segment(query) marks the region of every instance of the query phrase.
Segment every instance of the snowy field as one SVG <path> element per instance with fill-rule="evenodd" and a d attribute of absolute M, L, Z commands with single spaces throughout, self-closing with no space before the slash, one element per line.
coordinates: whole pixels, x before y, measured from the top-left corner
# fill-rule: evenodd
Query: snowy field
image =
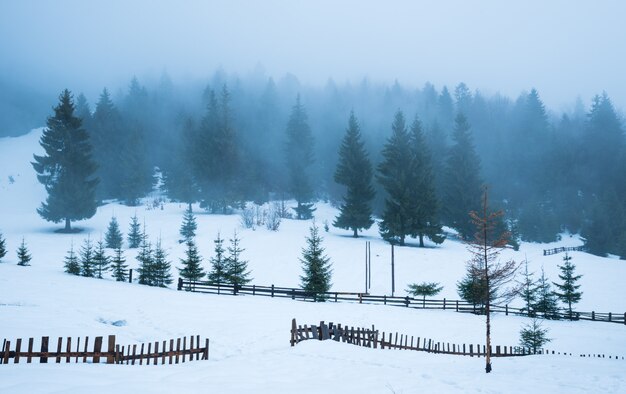
<path fill-rule="evenodd" d="M 8 254 L 0 264 L 0 338 L 117 335 L 119 344 L 133 344 L 197 334 L 211 339 L 210 360 L 171 366 L 142 366 L 67 364 L 0 365 L 0 393 L 210 392 L 223 393 L 257 392 L 261 393 L 322 392 L 366 393 L 469 392 L 504 393 L 529 392 L 552 393 L 626 392 L 626 360 L 593 359 L 564 356 L 539 356 L 493 360 L 493 374 L 484 374 L 484 359 L 403 351 L 381 351 L 332 342 L 309 341 L 289 347 L 290 320 L 295 317 L 301 325 L 325 320 L 356 326 L 366 326 L 454 343 L 483 343 L 484 317 L 444 311 L 425 311 L 375 305 L 316 303 L 246 296 L 240 297 L 194 294 L 125 283 L 71 276 L 63 273 L 63 258 L 73 243 L 76 250 L 88 235 L 93 241 L 102 238 L 111 217 L 115 214 L 124 234 L 134 213 L 144 222 L 152 242 L 160 236 L 174 266 L 178 266 L 185 246 L 178 243 L 178 233 L 185 205 L 167 202 L 162 210 L 109 204 L 102 206 L 94 218 L 73 224 L 84 231 L 75 235 L 53 233 L 62 226 L 46 222 L 34 211 L 46 197 L 30 165 L 32 154 L 40 152 L 38 129 L 23 137 L 0 139 L 0 230 L 7 240 Z M 255 285 L 298 286 L 301 267 L 298 261 L 310 223 L 290 220 L 283 221 L 278 231 L 242 229 L 239 216 L 208 215 L 195 208 L 198 224 L 197 246 L 205 260 L 212 256 L 214 239 L 219 231 L 227 239 L 237 230 Z M 333 264 L 333 291 L 363 291 L 365 240 L 372 241 L 372 294 L 391 294 L 390 247 L 379 238 L 376 227 L 368 230 L 363 238 L 353 239 L 349 232 L 331 227 L 327 233 L 322 230 L 323 244 Z M 441 245 L 421 249 L 412 245 L 396 248 L 396 295 L 404 296 L 408 282 L 439 281 L 444 287 L 440 296 L 457 300 L 456 283 L 464 274 L 468 254 L 463 244 L 449 239 Z M 583 296 L 577 310 L 626 313 L 626 262 L 574 252 L 572 261 L 581 275 Z M 552 341 L 547 348 L 570 353 L 595 353 L 626 356 L 626 325 L 591 322 L 545 321 Z M 555 281 L 563 255 L 541 256 L 544 248 L 581 245 L 579 237 L 564 235 L 561 241 L 551 244 L 522 244 L 518 253 L 508 249 L 501 258 L 528 259 L 530 270 L 538 273 L 543 265 L 548 278 Z M 493 318 L 493 345 L 517 345 L 520 329 L 529 319 L 499 315 Z M 23 236 L 34 258 L 30 267 L 17 267 L 15 252 Z M 327 204 L 318 203 L 316 224 L 331 223 L 337 211 Z M 125 250 L 127 262 L 136 269 L 135 250 Z M 120 327 L 109 324 L 114 321 L 124 321 Z"/>

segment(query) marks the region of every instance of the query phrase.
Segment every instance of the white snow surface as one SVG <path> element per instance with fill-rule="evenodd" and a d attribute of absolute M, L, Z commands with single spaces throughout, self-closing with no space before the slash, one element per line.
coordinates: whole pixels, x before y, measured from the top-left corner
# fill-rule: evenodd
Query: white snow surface
<path fill-rule="evenodd" d="M 9 253 L 0 264 L 0 338 L 77 337 L 115 334 L 120 345 L 163 340 L 193 334 L 211 338 L 210 359 L 177 365 L 143 366 L 79 364 L 20 364 L 0 365 L 0 393 L 103 393 L 107 392 L 202 393 L 309 393 L 330 392 L 357 393 L 479 393 L 624 393 L 626 382 L 626 325 L 593 322 L 543 321 L 553 341 L 545 347 L 562 353 L 619 355 L 620 360 L 552 355 L 493 359 L 493 373 L 484 374 L 484 358 L 436 355 L 421 352 L 369 349 L 331 341 L 308 341 L 289 347 L 290 320 L 295 317 L 299 324 L 316 324 L 321 320 L 413 335 L 451 343 L 484 343 L 484 317 L 447 311 L 428 311 L 387 306 L 344 303 L 317 303 L 247 296 L 206 295 L 140 285 L 72 276 L 63 272 L 63 258 L 73 243 L 77 250 L 88 235 L 93 241 L 102 238 L 112 215 L 116 216 L 124 234 L 134 213 L 144 222 L 152 242 L 160 236 L 174 266 L 178 266 L 185 247 L 177 242 L 185 204 L 165 203 L 162 209 L 148 209 L 146 204 L 132 208 L 112 202 L 101 207 L 93 218 L 72 224 L 84 230 L 76 234 L 54 233 L 63 225 L 46 222 L 34 211 L 46 197 L 30 163 L 33 153 L 42 153 L 38 142 L 42 128 L 21 137 L 0 139 L 0 230 L 5 236 Z M 207 271 L 218 231 L 225 239 L 238 231 L 254 284 L 298 287 L 302 270 L 299 258 L 311 222 L 284 219 L 278 231 L 242 229 L 238 215 L 208 215 L 195 206 L 198 226 L 197 243 Z M 355 240 L 348 231 L 331 227 L 327 233 L 322 230 L 324 247 L 333 264 L 333 291 L 363 292 L 365 241 L 371 241 L 372 261 L 372 294 L 391 294 L 390 246 L 380 239 L 375 226 Z M 441 245 L 418 248 L 412 239 L 406 247 L 395 247 L 396 295 L 404 296 L 408 282 L 436 281 L 444 285 L 440 298 L 457 299 L 456 282 L 463 277 L 468 253 L 464 244 L 450 238 Z M 573 251 L 572 256 L 580 274 L 583 296 L 577 310 L 626 313 L 626 262 Z M 523 243 L 519 251 L 506 250 L 501 259 L 529 260 L 530 269 L 538 274 L 542 265 L 551 281 L 557 281 L 558 267 L 564 255 L 542 256 L 542 249 L 583 244 L 577 235 L 564 234 L 561 241 L 550 244 Z M 494 345 L 517 346 L 520 328 L 530 319 L 494 314 L 492 332 Z M 316 220 L 319 227 L 332 221 L 338 210 L 325 203 L 317 203 Z M 30 268 L 17 266 L 16 250 L 23 237 L 33 256 Z M 136 250 L 124 250 L 130 268 L 136 268 Z M 120 327 L 110 324 L 122 320 Z"/>

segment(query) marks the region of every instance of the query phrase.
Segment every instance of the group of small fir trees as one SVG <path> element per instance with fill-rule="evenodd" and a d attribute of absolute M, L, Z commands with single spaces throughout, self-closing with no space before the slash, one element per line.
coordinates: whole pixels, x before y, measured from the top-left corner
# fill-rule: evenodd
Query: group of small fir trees
<path fill-rule="evenodd" d="M 32 257 L 28 250 L 27 246 L 24 239 L 23 237 L 20 245 L 17 250 L 17 256 L 18 260 L 17 265 L 24 266 L 29 266 L 32 259 Z M 4 238 L 2 233 L 0 233 L 0 260 L 7 255 L 6 239 Z"/>

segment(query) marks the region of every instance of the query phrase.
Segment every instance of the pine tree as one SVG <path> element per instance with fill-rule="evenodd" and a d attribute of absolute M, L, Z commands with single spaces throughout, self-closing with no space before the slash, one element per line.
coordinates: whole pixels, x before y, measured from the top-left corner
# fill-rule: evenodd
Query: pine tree
<path fill-rule="evenodd" d="M 346 191 L 339 213 L 333 224 L 337 228 L 352 229 L 354 238 L 358 238 L 358 229 L 369 229 L 373 223 L 371 202 L 376 194 L 372 185 L 372 167 L 363 143 L 358 122 L 353 112 L 351 112 L 347 129 L 339 153 L 339 161 L 334 176 L 336 182 L 346 186 Z"/>
<path fill-rule="evenodd" d="M 537 313 L 541 313 L 544 318 L 551 319 L 559 319 L 558 310 L 558 301 L 551 288 L 550 284 L 545 276 L 544 270 L 542 266 L 541 276 L 539 279 L 537 289 L 537 300 L 532 309 Z"/>
<path fill-rule="evenodd" d="M 573 318 L 572 311 L 572 304 L 578 303 L 583 293 L 577 290 L 581 287 L 575 283 L 583 276 L 581 275 L 573 275 L 576 267 L 571 261 L 572 258 L 566 253 L 563 259 L 565 263 L 558 266 L 561 271 L 559 278 L 563 281 L 562 284 L 553 283 L 558 290 L 554 292 L 555 296 L 563 303 L 567 304 L 568 315 L 571 320 Z"/>
<path fill-rule="evenodd" d="M 125 264 L 126 260 L 123 254 L 122 247 L 115 248 L 115 254 L 111 262 L 112 264 L 112 276 L 118 281 L 125 282 L 128 277 L 128 265 Z"/>
<path fill-rule="evenodd" d="M 534 355 L 539 351 L 542 346 L 551 341 L 551 339 L 547 337 L 548 329 L 543 329 L 537 319 L 533 319 L 531 324 L 525 325 L 520 332 L 520 345 L 525 348 L 531 348 Z"/>
<path fill-rule="evenodd" d="M 467 213 L 480 207 L 481 186 L 482 182 L 480 178 L 480 160 L 474 149 L 470 132 L 470 127 L 464 115 L 459 113 L 455 120 L 455 127 L 453 135 L 453 146 L 451 146 L 447 160 L 446 171 L 444 175 L 445 185 L 443 208 L 443 214 L 446 224 L 458 230 L 462 238 L 468 239 L 473 235 L 474 227 Z"/>
<path fill-rule="evenodd" d="M 109 269 L 110 259 L 106 254 L 104 242 L 101 239 L 97 244 L 94 253 L 93 257 L 94 267 L 94 271 L 97 278 L 101 279 L 103 278 L 102 273 Z"/>
<path fill-rule="evenodd" d="M 157 242 L 156 247 L 154 253 L 154 262 L 153 266 L 154 278 L 153 285 L 160 287 L 166 287 L 174 281 L 171 274 L 171 263 L 168 261 L 166 253 L 162 246 L 160 237 Z"/>
<path fill-rule="evenodd" d="M 314 294 L 316 301 L 324 301 L 326 296 L 322 293 L 328 292 L 331 286 L 331 280 L 332 272 L 330 260 L 324 253 L 325 249 L 321 245 L 323 239 L 319 234 L 319 229 L 314 223 L 310 228 L 310 234 L 306 239 L 307 247 L 302 249 L 302 258 L 299 258 L 303 268 L 303 275 L 300 276 L 301 283 L 301 287 L 305 290 Z"/>
<path fill-rule="evenodd" d="M 138 254 L 135 259 L 140 263 L 137 269 L 138 273 L 138 282 L 141 284 L 152 286 L 154 285 L 154 260 L 152 246 L 151 244 L 145 236 L 142 236 L 142 239 Z"/>
<path fill-rule="evenodd" d="M 106 247 L 114 249 L 121 248 L 123 241 L 123 235 L 120 230 L 116 217 L 112 217 L 107 229 L 105 236 Z"/>
<path fill-rule="evenodd" d="M 0 235 L 0 259 L 1 259 L 6 256 L 7 252 L 6 247 L 6 241 L 1 232 Z"/>
<path fill-rule="evenodd" d="M 74 106 L 69 90 L 64 90 L 60 97 L 60 104 L 54 108 L 55 115 L 47 119 L 47 126 L 40 140 L 41 145 L 46 153 L 42 156 L 34 155 L 33 167 L 37 173 L 38 180 L 45 186 L 48 196 L 46 200 L 37 211 L 42 218 L 55 223 L 65 221 L 64 232 L 71 232 L 71 222 L 92 217 L 95 213 L 97 205 L 95 195 L 98 180 L 95 176 L 96 166 L 91 157 L 91 146 L 87 132 L 81 127 L 82 121 L 74 115 Z"/>
<path fill-rule="evenodd" d="M 522 280 L 518 282 L 521 287 L 520 296 L 524 302 L 524 306 L 521 310 L 526 313 L 530 316 L 534 316 L 535 312 L 533 308 L 537 301 L 538 294 L 538 290 L 537 281 L 533 279 L 533 273 L 528 271 L 528 260 L 525 260 L 524 265 L 524 271 L 522 275 Z"/>
<path fill-rule="evenodd" d="M 252 281 L 249 277 L 250 273 L 247 269 L 247 261 L 241 259 L 241 253 L 245 250 L 239 246 L 240 240 L 236 232 L 235 232 L 233 237 L 230 241 L 230 245 L 227 249 L 229 254 L 226 260 L 227 275 L 229 282 L 235 285 L 244 285 Z"/>
<path fill-rule="evenodd" d="M 29 266 L 32 259 L 32 256 L 30 255 L 26 245 L 25 242 L 24 237 L 20 246 L 17 251 L 18 262 L 17 265 L 22 266 Z"/>
<path fill-rule="evenodd" d="M 179 232 L 182 238 L 181 243 L 184 242 L 186 243 L 194 238 L 196 234 L 197 226 L 195 216 L 193 213 L 191 204 L 189 204 L 187 209 L 183 217 L 183 222 Z"/>
<path fill-rule="evenodd" d="M 131 218 L 130 227 L 128 237 L 129 248 L 136 248 L 140 245 L 142 240 L 141 227 L 136 214 Z"/>
<path fill-rule="evenodd" d="M 128 126 L 128 133 L 125 137 L 126 143 L 120 147 L 120 162 L 123 168 L 119 185 L 119 198 L 123 200 L 126 205 L 131 206 L 135 206 L 139 205 L 140 199 L 152 190 L 155 183 L 153 168 L 148 160 L 146 143 L 140 126 L 136 124 L 132 124 Z"/>
<path fill-rule="evenodd" d="M 286 154 L 287 160 L 287 167 L 289 174 L 289 188 L 298 205 L 295 209 L 298 220 L 304 220 L 312 218 L 315 209 L 312 202 L 313 196 L 313 190 L 309 173 L 309 169 L 313 162 L 313 148 L 314 140 L 308 123 L 306 111 L 300 100 L 299 94 L 296 100 L 296 104 L 293 106 L 286 130 L 287 138 Z"/>
<path fill-rule="evenodd" d="M 228 263 L 227 259 L 225 255 L 225 250 L 223 244 L 223 240 L 218 232 L 217 238 L 214 240 L 215 246 L 215 255 L 210 260 L 211 265 L 212 267 L 210 271 L 207 276 L 209 282 L 216 284 L 229 282 L 228 273 Z"/>
<path fill-rule="evenodd" d="M 89 237 L 85 239 L 79 253 L 79 259 L 81 267 L 81 275 L 85 277 L 94 277 L 95 273 L 94 264 L 95 266 L 94 255 L 94 251 L 92 243 Z"/>
<path fill-rule="evenodd" d="M 185 259 L 179 259 L 184 268 L 179 268 L 180 277 L 188 281 L 198 281 L 204 277 L 205 273 L 201 265 L 202 258 L 199 254 L 196 246 L 193 240 L 187 242 L 187 249 L 185 253 Z M 192 288 L 192 286 L 188 286 L 188 290 Z"/>
<path fill-rule="evenodd" d="M 80 262 L 79 264 L 78 258 L 75 253 L 73 249 L 73 242 L 69 251 L 67 255 L 64 260 L 64 264 L 65 272 L 74 275 L 80 275 L 81 271 Z"/>

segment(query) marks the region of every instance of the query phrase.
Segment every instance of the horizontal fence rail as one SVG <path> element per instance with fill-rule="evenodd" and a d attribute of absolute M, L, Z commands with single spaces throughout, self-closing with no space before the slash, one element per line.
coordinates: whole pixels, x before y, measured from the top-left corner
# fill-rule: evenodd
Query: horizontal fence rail
<path fill-rule="evenodd" d="M 197 360 L 208 360 L 209 354 L 209 338 L 205 339 L 203 347 L 199 335 L 186 337 L 162 341 L 121 346 L 117 344 L 115 335 L 109 335 L 106 351 L 102 349 L 103 341 L 103 336 L 95 337 L 93 343 L 90 348 L 89 337 L 85 337 L 82 346 L 80 337 L 73 341 L 71 337 L 58 337 L 56 348 L 52 345 L 49 337 L 45 336 L 36 344 L 34 338 L 28 338 L 28 344 L 20 338 L 13 342 L 4 338 L 0 355 L 0 364 L 8 364 L 12 361 L 16 364 L 25 359 L 27 364 L 39 358 L 39 363 L 47 363 L 52 360 L 57 363 L 68 363 L 72 362 L 118 364 L 144 364 L 148 365 L 169 364 Z M 33 350 L 39 347 L 39 351 Z"/>
<path fill-rule="evenodd" d="M 586 251 L 586 249 L 584 245 L 580 245 L 582 246 L 568 247 L 561 247 L 549 249 L 544 249 L 543 251 L 543 255 L 546 256 L 560 253 L 564 252 L 575 251 Z"/>
<path fill-rule="evenodd" d="M 333 340 L 337 342 L 347 343 L 359 346 L 377 349 L 422 351 L 430 353 L 455 355 L 475 357 L 484 357 L 486 353 L 486 346 L 479 344 L 459 344 L 436 341 L 432 339 L 399 334 L 398 332 L 382 333 L 374 327 L 366 328 L 329 323 L 322 321 L 318 325 L 314 324 L 301 326 L 297 324 L 296 319 L 292 319 L 290 343 L 292 347 L 305 340 Z M 535 349 L 517 346 L 491 346 L 491 357 L 513 357 L 546 354 L 557 355 L 573 355 L 575 354 L 551 351 L 544 349 Z M 579 357 L 592 357 L 624 360 L 624 357 L 601 354 L 580 354 Z"/>
<path fill-rule="evenodd" d="M 394 297 L 383 295 L 372 295 L 367 293 L 345 292 L 334 292 L 316 293 L 302 289 L 270 286 L 219 284 L 203 281 L 186 281 L 179 277 L 178 290 L 183 290 L 201 293 L 232 295 L 244 295 L 263 296 L 275 298 L 289 298 L 293 300 L 313 301 L 346 302 L 389 305 L 419 309 L 448 310 L 458 312 L 480 314 L 484 313 L 483 306 L 460 300 L 434 299 L 408 297 Z M 490 305 L 491 312 L 520 316 L 541 317 L 553 319 L 583 320 L 626 324 L 626 313 L 573 312 L 561 311 L 549 314 L 512 307 L 505 305 Z"/>

